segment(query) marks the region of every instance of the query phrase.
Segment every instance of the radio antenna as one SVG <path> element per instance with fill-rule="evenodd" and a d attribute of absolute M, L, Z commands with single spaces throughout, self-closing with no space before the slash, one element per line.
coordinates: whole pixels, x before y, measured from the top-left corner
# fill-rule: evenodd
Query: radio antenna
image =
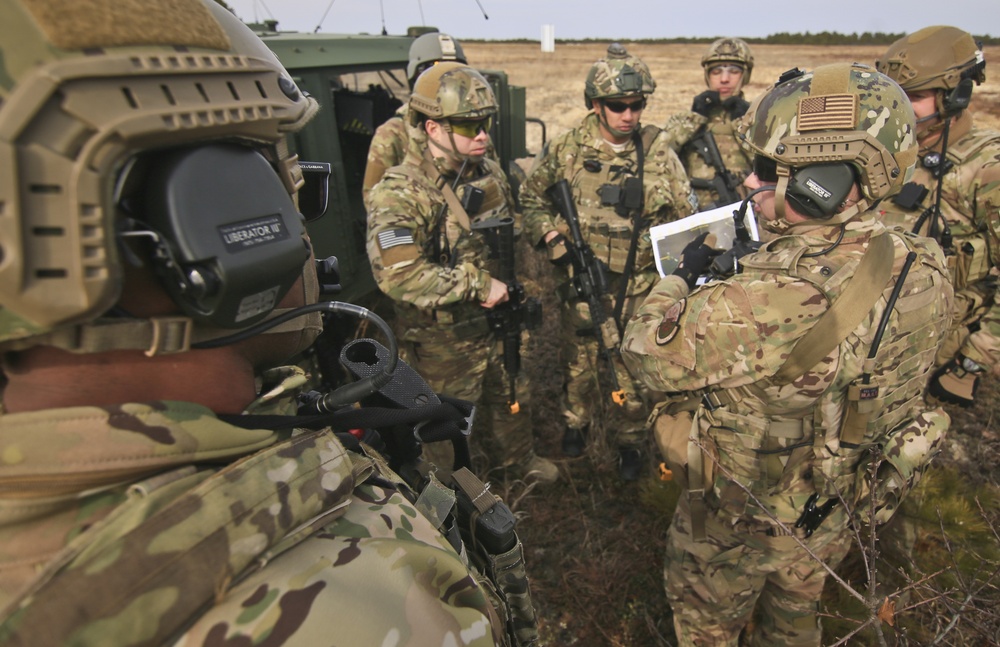
<path fill-rule="evenodd" d="M 476 0 L 476 3 L 479 7 L 485 19 L 488 21 L 489 17 L 485 11 L 482 4 L 480 0 Z"/>
<path fill-rule="evenodd" d="M 313 33 L 317 33 L 320 31 L 321 27 L 334 3 L 337 0 L 330 0 L 330 1 L 320 20 L 314 29 Z"/>

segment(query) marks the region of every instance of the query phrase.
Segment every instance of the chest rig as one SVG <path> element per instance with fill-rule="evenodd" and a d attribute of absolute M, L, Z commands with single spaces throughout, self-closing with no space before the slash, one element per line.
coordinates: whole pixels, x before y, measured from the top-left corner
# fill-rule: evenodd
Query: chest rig
<path fill-rule="evenodd" d="M 596 257 L 614 273 L 623 274 L 628 266 L 630 248 L 635 247 L 633 267 L 642 268 L 652 263 L 652 249 L 648 238 L 632 243 L 634 225 L 631 219 L 636 212 L 641 218 L 644 201 L 644 190 L 641 165 L 644 161 L 644 155 L 659 132 L 655 127 L 649 126 L 642 129 L 639 137 L 634 137 L 636 152 L 634 156 L 613 155 L 602 149 L 584 148 L 569 160 L 565 168 L 565 176 L 571 187 L 579 215 L 582 235 Z"/>

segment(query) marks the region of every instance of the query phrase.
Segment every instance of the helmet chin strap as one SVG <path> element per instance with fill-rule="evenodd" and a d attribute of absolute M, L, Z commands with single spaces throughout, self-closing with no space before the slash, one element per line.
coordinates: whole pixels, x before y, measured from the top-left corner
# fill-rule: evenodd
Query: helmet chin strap
<path fill-rule="evenodd" d="M 638 122 L 636 127 L 628 131 L 621 131 L 610 126 L 606 116 L 606 109 L 602 101 L 600 103 L 600 112 L 597 113 L 599 122 L 608 132 L 617 137 L 626 139 L 632 136 L 632 133 L 636 131 L 638 127 Z"/>
<path fill-rule="evenodd" d="M 427 138 L 429 145 L 444 153 L 445 157 L 452 161 L 457 168 L 465 164 L 477 164 L 483 159 L 484 155 L 472 155 L 459 153 L 457 150 L 457 145 L 454 139 L 453 132 L 449 129 L 444 129 L 448 134 L 448 138 L 452 148 L 447 148 L 431 137 Z"/>

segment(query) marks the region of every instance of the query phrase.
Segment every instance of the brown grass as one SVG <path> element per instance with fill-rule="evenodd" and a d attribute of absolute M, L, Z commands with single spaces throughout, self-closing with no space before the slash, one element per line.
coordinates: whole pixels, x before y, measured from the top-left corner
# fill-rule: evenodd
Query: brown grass
<path fill-rule="evenodd" d="M 605 54 L 605 46 L 594 44 L 557 44 L 555 53 L 542 53 L 538 44 L 475 43 L 462 44 L 469 60 L 477 68 L 507 71 L 512 84 L 524 86 L 527 91 L 527 114 L 546 122 L 549 138 L 575 126 L 586 112 L 583 100 L 584 80 L 591 64 Z M 663 125 L 671 114 L 690 108 L 692 98 L 705 89 L 700 60 L 706 46 L 673 44 L 652 45 L 625 43 L 628 50 L 641 58 L 650 66 L 657 88 L 644 117 L 644 122 Z M 782 72 L 794 67 L 809 70 L 826 63 L 856 61 L 870 64 L 886 50 L 880 46 L 810 46 L 754 45 L 755 66 L 745 95 L 751 100 L 774 82 Z M 1000 82 L 994 72 L 983 85 L 975 89 L 972 106 L 980 125 L 1000 130 Z M 541 129 L 529 125 L 528 149 L 537 152 L 541 146 Z M 1000 46 L 985 48 L 986 61 L 1000 61 Z"/>

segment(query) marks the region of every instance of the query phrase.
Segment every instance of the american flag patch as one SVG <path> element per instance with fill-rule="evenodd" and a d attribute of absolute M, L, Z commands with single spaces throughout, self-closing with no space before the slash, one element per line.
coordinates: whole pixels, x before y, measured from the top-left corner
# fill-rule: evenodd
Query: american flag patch
<path fill-rule="evenodd" d="M 857 122 L 857 115 L 858 97 L 853 94 L 839 94 L 805 98 L 799 102 L 798 119 L 798 132 L 828 129 L 844 129 L 853 130 Z"/>
<path fill-rule="evenodd" d="M 410 231 L 406 229 L 394 229 L 380 232 L 377 236 L 380 249 L 385 250 L 399 245 L 414 244 L 414 240 Z"/>

